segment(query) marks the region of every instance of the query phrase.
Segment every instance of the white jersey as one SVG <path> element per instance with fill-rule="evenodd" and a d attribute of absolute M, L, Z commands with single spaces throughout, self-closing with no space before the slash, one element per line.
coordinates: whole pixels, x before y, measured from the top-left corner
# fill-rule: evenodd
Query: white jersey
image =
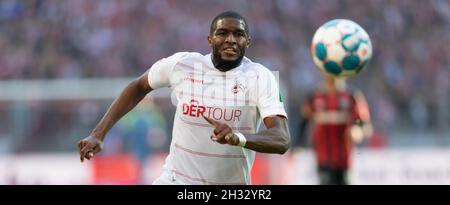
<path fill-rule="evenodd" d="M 283 106 L 278 87 L 278 83 L 273 74 L 267 68 L 244 57 L 240 66 L 226 72 L 222 72 L 214 68 L 211 58 L 211 54 L 203 55 L 198 53 L 180 52 L 156 62 L 149 70 L 148 78 L 150 86 L 154 89 L 167 86 L 172 89 L 175 103 L 177 107 L 174 121 L 172 139 L 170 147 L 170 151 L 163 168 L 163 175 L 153 183 L 156 184 L 250 184 L 250 173 L 255 155 L 254 151 L 237 146 L 220 144 L 211 140 L 214 127 L 205 120 L 202 115 L 228 124 L 234 132 L 247 133 L 257 133 L 261 120 L 268 116 L 277 115 L 287 116 Z"/>

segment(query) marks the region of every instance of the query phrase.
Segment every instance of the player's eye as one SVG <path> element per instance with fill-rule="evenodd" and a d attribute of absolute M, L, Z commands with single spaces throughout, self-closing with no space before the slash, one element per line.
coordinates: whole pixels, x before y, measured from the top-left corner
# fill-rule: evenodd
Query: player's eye
<path fill-rule="evenodd" d="M 225 36 L 226 34 L 226 32 L 222 31 L 217 31 L 216 34 L 218 36 Z"/>
<path fill-rule="evenodd" d="M 236 36 L 241 37 L 245 37 L 245 33 L 243 32 L 238 32 L 237 31 Z"/>

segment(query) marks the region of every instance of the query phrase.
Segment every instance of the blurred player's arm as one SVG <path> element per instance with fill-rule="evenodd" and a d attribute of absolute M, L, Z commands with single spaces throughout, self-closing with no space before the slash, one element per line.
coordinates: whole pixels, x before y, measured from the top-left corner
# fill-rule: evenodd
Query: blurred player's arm
<path fill-rule="evenodd" d="M 355 120 L 356 118 L 355 122 L 350 131 L 351 132 L 351 136 L 354 142 L 359 143 L 363 141 L 363 140 L 372 136 L 373 132 L 373 127 L 372 127 L 370 111 L 369 106 L 362 92 L 358 90 L 354 92 L 353 96 L 355 100 L 355 105 L 353 113 Z"/>
<path fill-rule="evenodd" d="M 135 107 L 152 89 L 149 84 L 148 77 L 148 71 L 142 75 L 131 82 L 130 82 L 117 98 L 112 103 L 109 108 L 100 121 L 92 131 L 89 136 L 81 140 L 78 144 L 80 155 L 80 159 L 82 163 L 85 158 L 89 160 L 94 154 L 99 152 L 102 150 L 103 144 L 104 139 L 108 131 L 112 128 L 115 123 L 119 120 L 127 113 Z"/>
<path fill-rule="evenodd" d="M 283 154 L 289 149 L 290 145 L 290 134 L 288 128 L 287 119 L 283 116 L 270 116 L 265 118 L 264 119 L 264 123 L 267 129 L 258 133 L 254 134 L 245 134 L 246 142 L 244 147 L 258 152 L 265 153 L 274 153 Z M 212 140 L 222 144 L 239 145 L 241 139 L 232 130 L 226 123 L 222 123 L 214 120 L 210 118 L 204 117 L 210 124 L 216 127 L 212 136 L 211 137 Z"/>

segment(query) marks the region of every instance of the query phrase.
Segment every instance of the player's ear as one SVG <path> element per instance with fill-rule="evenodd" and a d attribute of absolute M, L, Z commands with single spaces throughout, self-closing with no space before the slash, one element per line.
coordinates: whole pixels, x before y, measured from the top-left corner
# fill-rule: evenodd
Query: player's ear
<path fill-rule="evenodd" d="M 251 40 L 251 39 L 250 35 L 247 39 L 246 48 L 248 48 L 250 44 Z"/>
<path fill-rule="evenodd" d="M 207 38 L 208 42 L 208 45 L 211 46 L 212 44 L 212 39 L 210 35 L 209 34 Z"/>

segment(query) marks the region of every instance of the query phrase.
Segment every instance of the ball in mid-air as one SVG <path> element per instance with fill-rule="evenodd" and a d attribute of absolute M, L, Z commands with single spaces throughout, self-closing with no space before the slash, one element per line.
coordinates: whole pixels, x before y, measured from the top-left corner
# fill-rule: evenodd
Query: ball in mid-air
<path fill-rule="evenodd" d="M 325 23 L 315 32 L 311 46 L 311 52 L 314 62 L 318 67 L 320 69 L 336 77 L 350 77 L 355 75 L 365 68 L 371 59 L 372 55 L 372 46 L 369 35 L 367 33 L 363 28 L 353 21 L 345 19 L 335 19 Z"/>

